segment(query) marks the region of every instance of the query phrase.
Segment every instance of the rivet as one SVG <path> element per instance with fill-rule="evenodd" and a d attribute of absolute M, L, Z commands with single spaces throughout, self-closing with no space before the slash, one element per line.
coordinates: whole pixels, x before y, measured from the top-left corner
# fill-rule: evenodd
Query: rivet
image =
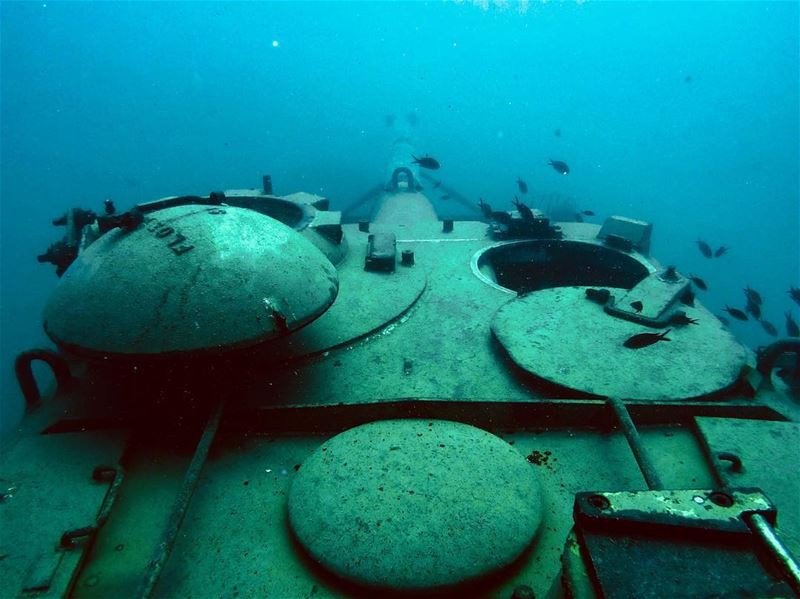
<path fill-rule="evenodd" d="M 713 492 L 709 494 L 709 499 L 714 503 L 722 507 L 731 507 L 734 503 L 733 498 L 729 495 L 725 493 L 721 492 Z"/>
<path fill-rule="evenodd" d="M 587 501 L 591 506 L 601 510 L 606 509 L 610 507 L 610 502 L 607 498 L 602 495 L 593 495 L 588 497 Z"/>

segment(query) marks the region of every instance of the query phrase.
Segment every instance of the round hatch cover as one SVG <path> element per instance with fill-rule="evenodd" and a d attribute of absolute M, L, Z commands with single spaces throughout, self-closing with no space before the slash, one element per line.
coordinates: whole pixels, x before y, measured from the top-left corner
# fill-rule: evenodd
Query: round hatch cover
<path fill-rule="evenodd" d="M 681 305 L 681 309 L 698 323 L 672 327 L 667 336 L 670 342 L 660 341 L 638 349 L 631 349 L 623 345 L 626 340 L 639 333 L 663 333 L 666 329 L 654 329 L 608 315 L 601 306 L 585 297 L 586 287 L 563 287 L 542 290 L 511 300 L 497 311 L 491 325 L 492 330 L 513 361 L 521 368 L 540 378 L 570 390 L 597 396 L 656 401 L 697 398 L 723 390 L 736 382 L 747 359 L 746 351 L 721 324 L 719 320 L 698 304 L 693 307 Z M 627 290 L 610 288 L 612 294 L 623 295 Z"/>
<path fill-rule="evenodd" d="M 500 438 L 475 427 L 448 421 L 408 420 L 377 421 L 345 431 L 322 445 L 302 465 L 291 486 L 288 502 L 289 520 L 298 539 L 316 560 L 338 575 L 363 585 L 402 590 L 420 590 L 453 585 L 485 575 L 513 562 L 533 540 L 541 519 L 541 498 L 538 480 L 532 467 L 520 453 Z"/>
<path fill-rule="evenodd" d="M 292 229 L 270 217 L 248 209 L 225 206 L 216 207 L 183 205 L 148 213 L 143 224 L 129 233 L 116 228 L 93 243 L 66 271 L 44 309 L 45 332 L 59 345 L 78 353 L 132 355 L 169 354 L 244 347 L 283 335 L 312 321 L 330 306 L 339 290 L 336 270 L 319 250 Z"/>

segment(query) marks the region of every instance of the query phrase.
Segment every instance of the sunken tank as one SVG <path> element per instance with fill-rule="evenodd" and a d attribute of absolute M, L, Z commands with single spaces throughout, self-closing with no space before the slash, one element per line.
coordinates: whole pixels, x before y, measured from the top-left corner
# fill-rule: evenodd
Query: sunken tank
<path fill-rule="evenodd" d="M 118 215 L 110 205 L 102 216 L 77 208 L 58 220 L 68 233 L 39 259 L 55 263 L 61 278 L 43 313 L 43 325 L 55 348 L 21 353 L 15 367 L 28 407 L 18 433 L 4 441 L 0 463 L 0 595 L 19 597 L 376 597 L 380 596 L 557 597 L 791 596 L 798 592 L 800 432 L 796 341 L 783 340 L 754 355 L 691 295 L 688 278 L 650 256 L 651 224 L 616 215 L 601 224 L 550 221 L 540 210 L 503 212 L 484 205 L 473 220 L 440 220 L 425 193 L 432 185 L 403 152 L 396 152 L 388 180 L 357 202 L 374 205 L 371 218 L 349 223 L 321 197 L 303 193 L 277 196 L 265 176 L 264 188 L 165 198 Z M 634 349 L 623 344 L 634 335 L 667 332 L 668 339 Z M 57 378 L 52 388 L 37 384 L 31 364 L 47 363 Z"/>

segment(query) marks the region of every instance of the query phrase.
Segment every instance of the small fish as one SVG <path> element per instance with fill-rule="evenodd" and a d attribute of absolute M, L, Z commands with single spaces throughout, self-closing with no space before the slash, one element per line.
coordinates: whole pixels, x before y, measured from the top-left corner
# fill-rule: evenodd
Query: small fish
<path fill-rule="evenodd" d="M 699 239 L 696 242 L 698 245 L 700 252 L 707 258 L 712 258 L 712 251 L 710 246 L 705 242 Z"/>
<path fill-rule="evenodd" d="M 530 221 L 534 220 L 534 215 L 530 208 L 522 202 L 515 195 L 513 203 L 517 209 L 520 215 L 523 220 Z"/>
<path fill-rule="evenodd" d="M 746 312 L 750 314 L 758 321 L 761 317 L 761 309 L 760 305 L 752 301 L 749 297 L 745 308 Z"/>
<path fill-rule="evenodd" d="M 787 335 L 791 337 L 800 337 L 800 328 L 797 323 L 793 318 L 790 312 L 785 312 L 786 321 L 785 323 Z"/>
<path fill-rule="evenodd" d="M 684 82 L 687 83 L 691 83 L 692 81 L 692 76 L 690 75 L 686 75 L 684 78 Z"/>
<path fill-rule="evenodd" d="M 561 130 L 558 128 L 557 127 L 554 131 L 554 135 L 557 137 L 560 137 L 561 135 Z"/>
<path fill-rule="evenodd" d="M 728 248 L 724 246 L 720 246 L 714 253 L 714 257 L 720 257 L 728 252 Z"/>
<path fill-rule="evenodd" d="M 451 198 L 451 196 L 447 194 L 443 194 L 441 197 L 442 200 L 447 200 Z"/>
<path fill-rule="evenodd" d="M 412 155 L 413 161 L 414 164 L 418 164 L 419 166 L 427 169 L 436 170 L 440 168 L 440 163 L 434 158 L 427 155 L 421 158 L 417 158 L 416 156 Z"/>
<path fill-rule="evenodd" d="M 478 204 L 482 212 L 483 216 L 487 219 L 492 219 L 493 213 L 492 207 L 488 203 L 484 202 L 482 198 L 480 198 Z"/>
<path fill-rule="evenodd" d="M 517 182 L 519 189 L 522 194 L 527 194 L 528 192 L 528 186 L 526 182 L 519 177 L 518 176 Z"/>
<path fill-rule="evenodd" d="M 751 302 L 760 306 L 763 302 L 761 295 L 755 290 L 748 286 L 744 288 L 744 292 L 748 302 Z"/>
<path fill-rule="evenodd" d="M 740 310 L 735 308 L 731 308 L 727 305 L 723 310 L 725 311 L 733 317 L 741 321 L 748 321 L 748 316 L 744 312 Z"/>
<path fill-rule="evenodd" d="M 630 303 L 630 306 L 638 313 L 642 312 L 643 306 L 643 305 L 641 301 L 635 301 Z"/>
<path fill-rule="evenodd" d="M 669 329 L 662 333 L 641 333 L 628 338 L 623 345 L 628 348 L 635 349 L 643 348 L 656 343 L 659 341 L 672 341 L 665 336 L 672 330 Z"/>
<path fill-rule="evenodd" d="M 777 328 L 770 322 L 765 320 L 761 320 L 760 323 L 762 327 L 770 336 L 777 337 L 778 333 Z"/>
<path fill-rule="evenodd" d="M 610 291 L 604 288 L 598 289 L 592 288 L 588 288 L 585 292 L 587 298 L 597 303 L 601 304 L 605 304 L 610 297 Z"/>
<path fill-rule="evenodd" d="M 581 214 L 588 216 L 595 216 L 595 212 L 594 212 L 591 210 L 585 210 L 581 211 Z"/>
<path fill-rule="evenodd" d="M 689 318 L 684 311 L 677 311 L 670 319 L 670 323 L 680 326 L 692 324 L 697 326 L 699 323 L 697 319 Z"/>
<path fill-rule="evenodd" d="M 566 163 L 562 161 L 555 160 L 549 159 L 549 165 L 553 167 L 556 171 L 563 175 L 566 175 L 570 173 L 570 168 Z"/>
<path fill-rule="evenodd" d="M 688 277 L 694 284 L 698 288 L 706 292 L 708 288 L 704 280 L 694 275 L 689 275 Z"/>
<path fill-rule="evenodd" d="M 794 301 L 799 305 L 800 305 L 800 288 L 799 288 L 792 286 L 788 292 L 787 292 Z"/>
<path fill-rule="evenodd" d="M 718 315 L 715 315 L 717 319 L 721 321 L 725 326 L 729 326 L 730 325 L 730 321 L 726 317 Z"/>
<path fill-rule="evenodd" d="M 694 307 L 695 294 L 690 287 L 687 288 L 679 299 L 680 302 L 691 307 Z"/>
<path fill-rule="evenodd" d="M 441 186 L 441 181 L 435 181 L 433 185 L 433 188 L 437 188 Z"/>

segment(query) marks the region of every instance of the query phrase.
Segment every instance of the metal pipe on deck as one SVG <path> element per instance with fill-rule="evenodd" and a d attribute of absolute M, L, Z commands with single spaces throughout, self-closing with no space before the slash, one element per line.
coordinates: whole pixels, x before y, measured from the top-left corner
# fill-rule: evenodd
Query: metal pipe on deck
<path fill-rule="evenodd" d="M 224 402 L 220 402 L 210 416 L 186 473 L 164 531 L 147 566 L 146 575 L 135 596 L 141 599 L 149 599 L 153 594 L 158 583 L 160 576 L 173 548 L 176 538 L 206 459 L 220 423 Z"/>
<path fill-rule="evenodd" d="M 607 401 L 615 413 L 618 423 L 622 429 L 644 478 L 649 488 L 653 490 L 659 490 L 665 488 L 643 444 L 636 428 L 625 405 L 619 398 L 609 397 Z"/>

